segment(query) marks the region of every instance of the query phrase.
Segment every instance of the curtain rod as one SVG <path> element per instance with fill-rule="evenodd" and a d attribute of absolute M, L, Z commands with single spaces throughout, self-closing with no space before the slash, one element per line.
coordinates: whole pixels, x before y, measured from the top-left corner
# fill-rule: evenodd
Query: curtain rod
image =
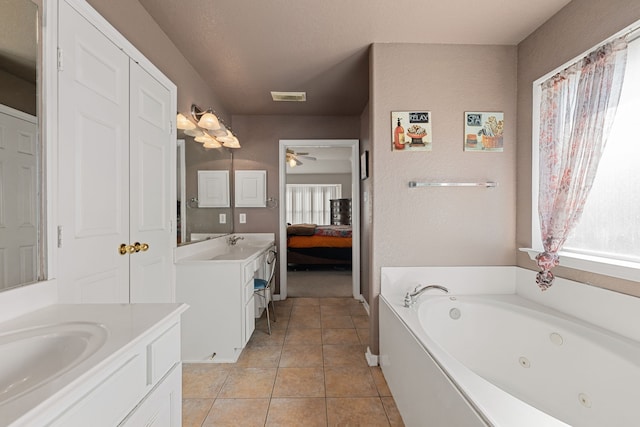
<path fill-rule="evenodd" d="M 640 38 L 640 24 L 635 23 L 607 38 L 576 57 L 566 62 L 564 66 L 559 67 L 552 71 L 542 76 L 534 81 L 534 86 L 536 85 L 540 86 L 551 77 L 569 68 L 583 59 L 591 53 L 608 43 L 620 38 L 626 38 L 627 44 Z"/>

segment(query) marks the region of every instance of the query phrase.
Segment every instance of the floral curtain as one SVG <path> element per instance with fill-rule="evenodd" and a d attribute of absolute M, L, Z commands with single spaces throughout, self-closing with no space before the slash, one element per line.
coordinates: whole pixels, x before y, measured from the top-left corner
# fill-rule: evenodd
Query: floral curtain
<path fill-rule="evenodd" d="M 554 277 L 551 269 L 559 263 L 558 252 L 579 220 L 594 179 L 597 169 L 615 114 L 620 95 L 625 70 L 627 42 L 622 38 L 600 47 L 582 60 L 543 82 L 540 113 L 539 166 L 539 192 L 538 207 L 544 252 L 535 257 L 540 270 L 536 277 L 537 284 L 543 291 L 552 285 Z"/>

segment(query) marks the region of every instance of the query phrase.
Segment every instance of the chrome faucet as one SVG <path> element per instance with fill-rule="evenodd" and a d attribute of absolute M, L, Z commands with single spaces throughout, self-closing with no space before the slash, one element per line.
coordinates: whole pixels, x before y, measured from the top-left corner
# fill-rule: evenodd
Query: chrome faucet
<path fill-rule="evenodd" d="M 414 292 L 407 292 L 404 299 L 404 307 L 410 307 L 416 303 L 419 296 L 426 291 L 430 289 L 437 289 L 449 294 L 449 291 L 446 287 L 438 285 L 428 285 L 421 287 L 421 285 L 415 287 Z"/>
<path fill-rule="evenodd" d="M 244 240 L 244 237 L 240 236 L 231 236 L 227 238 L 227 243 L 232 246 L 235 246 L 238 241 L 240 240 Z"/>

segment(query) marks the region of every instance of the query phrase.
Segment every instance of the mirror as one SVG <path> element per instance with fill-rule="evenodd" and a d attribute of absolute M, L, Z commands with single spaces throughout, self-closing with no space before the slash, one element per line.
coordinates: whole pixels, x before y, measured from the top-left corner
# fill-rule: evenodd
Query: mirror
<path fill-rule="evenodd" d="M 193 138 L 185 135 L 179 130 L 179 136 L 183 142 L 178 141 L 178 181 L 177 185 L 178 193 L 177 201 L 178 218 L 177 236 L 178 246 L 196 241 L 223 236 L 233 232 L 233 215 L 231 207 L 212 208 L 208 207 L 200 207 L 198 201 L 198 171 L 228 171 L 230 176 L 232 169 L 232 150 L 224 147 L 216 148 L 204 148 L 201 143 L 195 142 Z M 185 160 L 181 163 L 181 156 Z M 180 191 L 183 185 L 185 190 Z"/>
<path fill-rule="evenodd" d="M 41 274 L 44 263 L 39 236 L 43 234 L 39 199 L 42 165 L 38 126 L 38 71 L 39 55 L 38 40 L 39 24 L 37 4 L 30 0 L 0 0 L 0 79 L 0 290 L 35 282 L 42 279 Z"/>

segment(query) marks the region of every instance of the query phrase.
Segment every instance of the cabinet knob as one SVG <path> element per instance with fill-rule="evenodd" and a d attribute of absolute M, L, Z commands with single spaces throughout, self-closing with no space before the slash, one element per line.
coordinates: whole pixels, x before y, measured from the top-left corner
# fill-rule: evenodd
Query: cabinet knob
<path fill-rule="evenodd" d="M 140 251 L 144 252 L 148 250 L 149 249 L 149 245 L 146 243 L 135 242 L 133 246 L 135 250 L 135 252 L 140 252 Z"/>
<path fill-rule="evenodd" d="M 123 243 L 124 244 L 121 244 L 119 248 L 119 252 L 121 255 L 130 254 L 136 252 L 136 248 L 135 247 L 131 245 L 127 245 Z"/>

